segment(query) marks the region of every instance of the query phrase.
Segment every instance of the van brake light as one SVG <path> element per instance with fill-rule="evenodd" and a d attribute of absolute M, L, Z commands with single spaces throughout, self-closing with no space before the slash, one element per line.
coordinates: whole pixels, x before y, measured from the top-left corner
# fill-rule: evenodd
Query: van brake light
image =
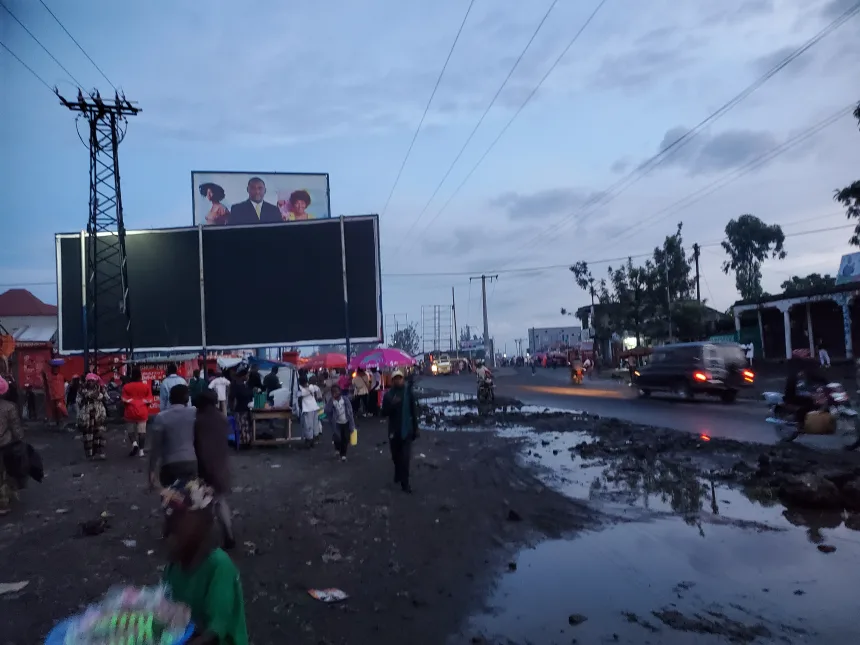
<path fill-rule="evenodd" d="M 704 382 L 708 380 L 708 375 L 703 372 L 698 371 L 693 374 L 694 379 L 701 382 Z"/>

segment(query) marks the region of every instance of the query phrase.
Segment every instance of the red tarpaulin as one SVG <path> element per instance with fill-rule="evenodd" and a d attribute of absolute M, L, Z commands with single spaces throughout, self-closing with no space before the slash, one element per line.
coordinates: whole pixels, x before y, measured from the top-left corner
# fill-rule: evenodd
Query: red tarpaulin
<path fill-rule="evenodd" d="M 345 354 L 335 353 L 327 353 L 308 357 L 307 362 L 302 366 L 307 370 L 330 369 L 346 369 L 347 363 Z"/>

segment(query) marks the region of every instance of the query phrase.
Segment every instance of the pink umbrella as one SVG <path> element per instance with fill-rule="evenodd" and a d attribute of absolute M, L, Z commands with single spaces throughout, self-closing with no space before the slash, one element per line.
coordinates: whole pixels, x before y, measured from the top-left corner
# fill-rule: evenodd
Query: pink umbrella
<path fill-rule="evenodd" d="M 399 349 L 393 348 L 379 348 L 367 351 L 353 358 L 349 364 L 349 369 L 355 369 L 362 368 L 366 369 L 374 367 L 382 369 L 411 366 L 417 363 L 411 356 Z"/>

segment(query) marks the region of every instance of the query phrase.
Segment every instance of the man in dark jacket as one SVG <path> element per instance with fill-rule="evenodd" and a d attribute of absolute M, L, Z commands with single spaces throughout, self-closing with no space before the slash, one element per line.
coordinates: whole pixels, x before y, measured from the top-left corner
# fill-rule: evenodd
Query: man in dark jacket
<path fill-rule="evenodd" d="M 231 483 L 227 437 L 231 430 L 227 419 L 217 407 L 218 401 L 215 391 L 207 390 L 197 395 L 194 400 L 196 411 L 194 442 L 199 475 L 215 492 L 215 511 L 224 533 L 224 547 L 229 549 L 235 546 L 230 509 L 226 499 L 231 489 Z"/>
<path fill-rule="evenodd" d="M 411 385 L 405 385 L 402 371 L 396 370 L 392 375 L 391 387 L 385 395 L 382 404 L 382 415 L 389 418 L 388 429 L 390 448 L 395 471 L 394 482 L 400 484 L 404 492 L 412 493 L 409 476 L 411 451 L 412 442 L 418 437 L 418 416 L 417 407 Z"/>
<path fill-rule="evenodd" d="M 247 185 L 248 200 L 232 205 L 227 220 L 227 225 L 241 225 L 265 223 L 279 223 L 283 221 L 279 208 L 275 205 L 264 201 L 266 193 L 266 185 L 260 177 L 252 177 Z"/>

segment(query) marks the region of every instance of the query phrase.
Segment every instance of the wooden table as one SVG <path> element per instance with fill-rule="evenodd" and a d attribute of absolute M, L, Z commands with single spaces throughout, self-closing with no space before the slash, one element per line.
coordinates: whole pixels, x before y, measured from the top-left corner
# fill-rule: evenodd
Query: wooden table
<path fill-rule="evenodd" d="M 300 437 L 292 438 L 291 425 L 293 413 L 290 407 L 271 408 L 250 409 L 251 433 L 251 440 L 250 445 L 279 445 L 294 441 L 302 440 Z M 257 440 L 256 424 L 257 420 L 271 420 L 273 419 L 285 419 L 287 423 L 287 436 L 278 438 Z"/>

